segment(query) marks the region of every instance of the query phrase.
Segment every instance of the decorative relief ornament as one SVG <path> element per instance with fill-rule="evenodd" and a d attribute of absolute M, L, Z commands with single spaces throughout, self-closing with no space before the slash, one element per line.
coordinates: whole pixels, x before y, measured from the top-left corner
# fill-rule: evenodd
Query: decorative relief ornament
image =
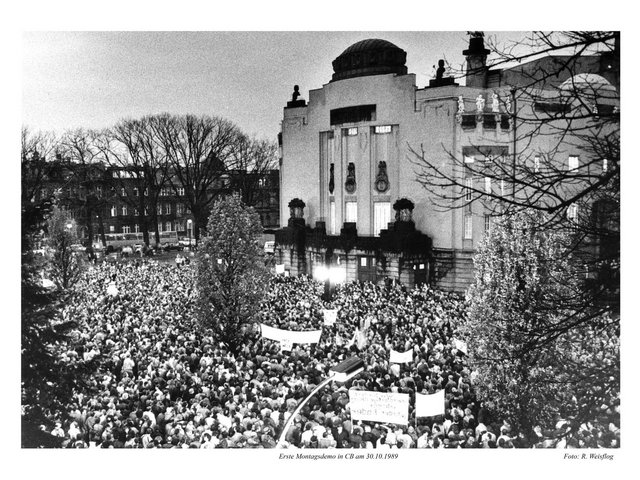
<path fill-rule="evenodd" d="M 386 161 L 381 161 L 378 165 L 378 172 L 376 176 L 375 183 L 375 188 L 378 192 L 382 193 L 386 192 L 389 188 L 389 183 L 387 173 Z"/>
<path fill-rule="evenodd" d="M 330 175 L 329 182 L 329 191 L 332 195 L 333 193 L 335 184 L 334 183 L 334 163 L 332 163 L 330 164 L 330 168 L 329 177 Z"/>
<path fill-rule="evenodd" d="M 347 169 L 347 175 L 345 183 L 345 190 L 350 194 L 354 193 L 356 189 L 355 163 L 349 162 Z"/>

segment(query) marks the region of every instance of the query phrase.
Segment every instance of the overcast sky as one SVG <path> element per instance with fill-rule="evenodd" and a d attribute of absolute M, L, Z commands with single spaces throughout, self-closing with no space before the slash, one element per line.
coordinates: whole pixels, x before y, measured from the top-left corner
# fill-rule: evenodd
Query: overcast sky
<path fill-rule="evenodd" d="M 222 116 L 238 124 L 245 133 L 276 139 L 284 105 L 290 98 L 294 84 L 298 84 L 303 98 L 308 99 L 308 90 L 319 88 L 330 81 L 333 72 L 331 62 L 351 44 L 366 38 L 381 38 L 392 42 L 407 52 L 407 71 L 417 74 L 417 86 L 427 85 L 439 58 L 445 58 L 453 65 L 460 66 L 464 60 L 462 53 L 468 42 L 466 32 L 30 32 L 23 35 L 23 123 L 37 130 L 54 130 L 60 132 L 70 128 L 100 128 L 109 126 L 123 118 L 163 112 L 205 114 Z M 497 35 L 498 39 L 519 39 L 524 33 L 486 32 L 487 36 Z"/>

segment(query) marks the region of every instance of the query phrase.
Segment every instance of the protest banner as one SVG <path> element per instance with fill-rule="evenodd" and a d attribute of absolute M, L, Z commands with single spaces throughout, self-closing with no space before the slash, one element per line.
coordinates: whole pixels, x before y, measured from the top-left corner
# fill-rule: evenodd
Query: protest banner
<path fill-rule="evenodd" d="M 467 344 L 464 342 L 460 340 L 454 338 L 453 341 L 455 348 L 459 351 L 466 355 L 467 355 Z"/>
<path fill-rule="evenodd" d="M 285 272 L 285 265 L 283 264 L 276 264 L 275 267 L 275 273 L 278 274 L 284 274 Z"/>
<path fill-rule="evenodd" d="M 280 342 L 281 351 L 291 351 L 292 349 L 292 343 L 290 339 L 282 339 Z"/>
<path fill-rule="evenodd" d="M 413 350 L 411 349 L 403 353 L 398 352 L 392 349 L 390 353 L 390 363 L 409 363 L 413 361 Z"/>
<path fill-rule="evenodd" d="M 262 337 L 280 342 L 285 341 L 289 341 L 291 344 L 296 343 L 301 344 L 318 343 L 322 333 L 322 330 L 305 331 L 292 331 L 279 329 L 262 324 L 260 324 Z"/>
<path fill-rule="evenodd" d="M 385 393 L 350 389 L 349 392 L 350 401 L 349 406 L 353 420 L 362 420 L 407 425 L 408 421 L 409 401 L 409 394 L 403 393 Z"/>
<path fill-rule="evenodd" d="M 390 371 L 394 376 L 399 377 L 400 377 L 400 365 L 398 364 L 391 364 L 390 367 Z"/>
<path fill-rule="evenodd" d="M 415 409 L 416 417 L 427 417 L 439 415 L 443 415 L 445 412 L 445 402 L 444 389 L 432 394 L 422 394 L 416 393 Z"/>
<path fill-rule="evenodd" d="M 338 310 L 336 309 L 331 310 L 327 309 L 326 308 L 323 312 L 324 321 L 324 325 L 329 326 L 334 325 L 337 319 L 337 314 Z"/>

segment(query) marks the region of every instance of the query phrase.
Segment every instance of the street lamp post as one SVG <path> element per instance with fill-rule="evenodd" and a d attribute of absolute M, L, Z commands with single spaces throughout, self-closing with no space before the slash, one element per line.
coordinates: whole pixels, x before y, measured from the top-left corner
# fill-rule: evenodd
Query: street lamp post
<path fill-rule="evenodd" d="M 293 423 L 296 417 L 304 406 L 312 396 L 332 381 L 343 383 L 354 377 L 364 370 L 364 361 L 357 357 L 351 357 L 330 369 L 329 377 L 320 382 L 295 409 L 289 417 L 281 433 L 275 448 L 282 448 L 286 434 Z"/>

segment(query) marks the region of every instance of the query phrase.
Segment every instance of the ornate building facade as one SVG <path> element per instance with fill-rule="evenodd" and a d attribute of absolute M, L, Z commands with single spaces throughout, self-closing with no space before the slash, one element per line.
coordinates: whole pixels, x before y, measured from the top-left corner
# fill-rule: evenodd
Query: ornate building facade
<path fill-rule="evenodd" d="M 492 222 L 491 212 L 482 205 L 471 201 L 465 208 L 436 208 L 429 192 L 418 179 L 416 159 L 418 155 L 445 170 L 452 168 L 451 158 L 480 163 L 486 156 L 497 156 L 515 162 L 513 112 L 517 106 L 512 87 L 524 83 L 551 58 L 544 58 L 509 69 L 493 70 L 486 67 L 487 54 L 481 35 L 472 35 L 468 48 L 463 53 L 467 60 L 466 86 L 459 85 L 453 78 L 444 76 L 442 61 L 436 78 L 426 87 L 418 88 L 414 74 L 407 72 L 405 51 L 385 40 L 367 39 L 352 45 L 334 60 L 332 80 L 321 88 L 309 91 L 308 102 L 299 98 L 297 85 L 293 98 L 285 107 L 280 136 L 280 209 L 281 229 L 276 232 L 276 261 L 292 274 L 312 274 L 317 267 L 329 267 L 340 272 L 337 278 L 378 282 L 394 280 L 408 286 L 430 281 L 443 289 L 463 291 L 473 280 L 473 254 Z M 618 79 L 608 72 L 600 56 L 581 58 L 579 68 L 615 93 Z M 581 80 L 567 71 L 549 79 L 544 87 L 555 91 L 564 84 Z M 511 186 L 502 182 L 487 183 L 486 179 L 468 178 L 477 187 L 477 182 L 501 195 L 508 195 Z M 560 156 L 570 163 L 582 152 L 568 144 Z M 614 96 L 601 107 L 614 109 Z M 545 108 L 543 90 L 536 108 Z M 536 142 L 550 141 L 541 136 Z M 456 190 L 453 195 L 467 195 Z"/>

